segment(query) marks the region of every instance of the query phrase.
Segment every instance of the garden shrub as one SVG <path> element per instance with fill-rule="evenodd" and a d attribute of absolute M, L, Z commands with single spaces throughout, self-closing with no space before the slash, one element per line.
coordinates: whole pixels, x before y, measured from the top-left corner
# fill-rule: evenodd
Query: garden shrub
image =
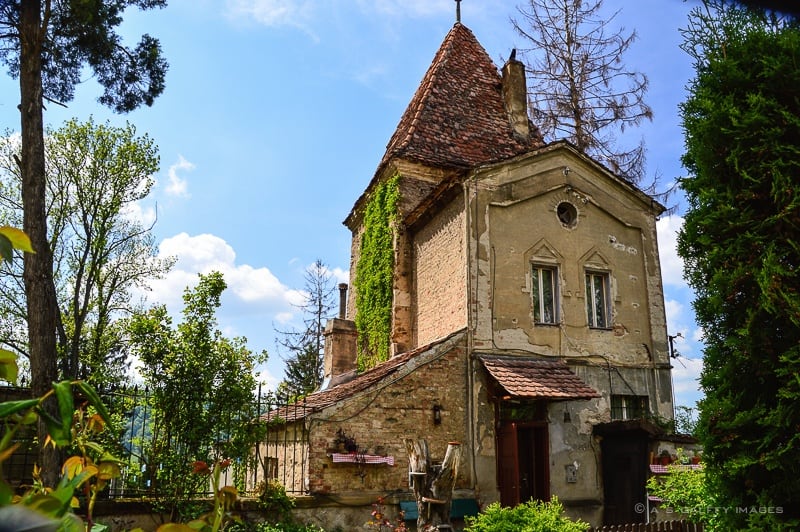
<path fill-rule="evenodd" d="M 662 500 L 661 507 L 666 511 L 676 514 L 684 514 L 689 521 L 702 524 L 706 531 L 721 530 L 718 517 L 717 510 L 723 507 L 721 503 L 715 499 L 708 485 L 708 480 L 703 469 L 693 469 L 679 465 L 670 465 L 668 469 L 668 474 L 649 478 L 647 484 L 647 489 L 650 495 L 656 496 Z M 679 459 L 683 452 L 679 450 Z"/>
<path fill-rule="evenodd" d="M 540 501 L 532 500 L 514 507 L 501 507 L 499 503 L 493 503 L 477 516 L 465 518 L 467 526 L 465 532 L 583 532 L 588 530 L 589 524 L 579 520 L 574 521 L 563 515 L 563 506 L 554 495 L 550 501 Z"/>

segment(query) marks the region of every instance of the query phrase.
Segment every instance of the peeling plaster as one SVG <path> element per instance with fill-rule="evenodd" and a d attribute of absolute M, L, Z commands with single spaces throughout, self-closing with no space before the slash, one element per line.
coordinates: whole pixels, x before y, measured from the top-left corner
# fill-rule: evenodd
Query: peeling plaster
<path fill-rule="evenodd" d="M 613 235 L 608 235 L 608 241 L 612 248 L 618 251 L 626 252 L 632 255 L 638 255 L 638 250 L 636 247 L 624 244 L 625 243 L 618 242 L 617 237 Z"/>

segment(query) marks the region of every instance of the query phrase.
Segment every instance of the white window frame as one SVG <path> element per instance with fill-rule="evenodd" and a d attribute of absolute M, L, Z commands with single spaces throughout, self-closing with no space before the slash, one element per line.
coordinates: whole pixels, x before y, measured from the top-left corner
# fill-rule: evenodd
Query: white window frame
<path fill-rule="evenodd" d="M 610 283 L 610 273 L 597 270 L 585 270 L 585 277 L 586 299 L 586 307 L 587 323 L 590 328 L 601 329 L 607 329 L 611 327 Z M 602 283 L 602 289 L 601 293 L 603 298 L 602 304 L 598 306 L 595 287 L 597 279 Z M 602 309 L 603 317 L 598 317 L 598 309 Z"/>
<path fill-rule="evenodd" d="M 645 418 L 649 417 L 649 397 L 645 395 L 611 395 L 611 420 L 629 420 Z"/>
<path fill-rule="evenodd" d="M 530 273 L 531 287 L 530 285 L 533 322 L 537 325 L 556 325 L 559 321 L 559 275 L 557 266 L 551 264 L 531 263 Z M 545 293 L 545 281 L 540 272 L 549 272 L 551 283 L 550 289 L 552 300 L 548 302 L 543 300 L 541 294 Z M 547 306 L 549 306 L 552 318 L 550 321 L 545 320 Z"/>

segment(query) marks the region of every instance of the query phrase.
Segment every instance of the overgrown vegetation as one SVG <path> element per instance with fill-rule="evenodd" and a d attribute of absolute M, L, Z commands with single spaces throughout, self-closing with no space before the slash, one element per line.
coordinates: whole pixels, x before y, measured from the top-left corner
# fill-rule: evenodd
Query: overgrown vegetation
<path fill-rule="evenodd" d="M 131 124 L 121 127 L 89 121 L 70 120 L 57 130 L 49 130 L 46 142 L 49 245 L 53 252 L 57 301 L 58 365 L 61 379 L 85 379 L 102 392 L 116 385 L 125 377 L 128 362 L 122 344 L 121 316 L 134 310 L 136 303 L 132 290 L 162 276 L 174 260 L 158 258 L 153 229 L 129 215 L 137 204 L 149 195 L 159 164 L 158 149 L 147 135 L 139 135 Z M 19 354 L 28 356 L 26 298 L 21 281 L 23 264 L 19 262 L 0 275 L 4 296 L 0 301 L 0 341 Z M 21 175 L 17 160 L 20 144 L 19 135 L 9 135 L 0 140 L 0 221 L 20 226 L 22 219 L 20 192 Z"/>
<path fill-rule="evenodd" d="M 57 300 L 52 255 L 48 243 L 47 207 L 43 109 L 45 101 L 63 103 L 72 101 L 76 84 L 87 78 L 95 79 L 103 88 L 99 101 L 119 112 L 130 112 L 142 104 L 149 105 L 163 92 L 167 67 L 158 40 L 145 33 L 135 48 L 127 48 L 117 30 L 130 6 L 145 10 L 166 5 L 166 0 L 111 0 L 100 2 L 20 1 L 3 1 L 0 11 L 1 39 L 0 59 L 12 77 L 19 79 L 21 140 L 20 163 L 23 228 L 38 253 L 25 255 L 23 278 L 28 316 L 37 318 L 28 320 L 27 344 L 33 394 L 42 396 L 58 378 L 56 363 Z M 53 449 L 42 446 L 39 461 L 48 484 L 55 484 L 59 474 L 59 458 Z M 39 440 L 45 440 L 47 431 L 44 424 L 38 423 Z"/>
<path fill-rule="evenodd" d="M 574 522 L 563 514 L 563 506 L 555 495 L 548 501 L 540 501 L 532 500 L 514 507 L 503 507 L 497 502 L 490 504 L 478 515 L 473 517 L 469 516 L 464 519 L 467 525 L 464 532 L 587 532 L 589 524 L 579 520 Z"/>
<path fill-rule="evenodd" d="M 687 148 L 682 160 L 691 175 L 680 182 L 689 203 L 679 241 L 679 253 L 685 261 L 685 274 L 696 295 L 694 303 L 698 324 L 705 330 L 704 366 L 700 381 L 705 397 L 700 403 L 698 433 L 703 446 L 709 484 L 725 508 L 762 508 L 766 511 L 744 512 L 732 511 L 720 514 L 725 530 L 796 530 L 800 525 L 800 507 L 793 503 L 800 493 L 800 300 L 796 271 L 800 261 L 800 150 L 800 70 L 798 64 L 800 45 L 799 21 L 717 0 L 708 0 L 692 10 L 683 47 L 693 58 L 696 74 L 689 86 L 689 94 L 681 109 Z"/>
<path fill-rule="evenodd" d="M 252 422 L 260 413 L 252 411 L 253 399 L 257 386 L 254 369 L 255 364 L 266 359 L 266 352 L 259 356 L 248 350 L 242 338 L 227 339 L 217 328 L 215 313 L 226 285 L 221 273 L 214 272 L 201 276 L 198 286 L 184 292 L 184 320 L 174 328 L 165 307 L 159 306 L 131 317 L 129 328 L 131 354 L 142 360 L 142 374 L 153 395 L 151 408 L 152 438 L 145 453 L 150 485 L 156 493 L 172 493 L 163 503 L 173 519 L 186 518 L 193 510 L 184 506 L 187 498 L 196 493 L 205 479 L 187 474 L 193 463 L 202 462 L 210 464 L 222 459 L 234 459 L 234 466 L 253 459 L 251 449 L 263 436 L 263 427 Z"/>
<path fill-rule="evenodd" d="M 0 420 L 4 424 L 0 441 L 0 472 L 4 463 L 21 444 L 14 440 L 18 433 L 39 422 L 45 427 L 46 437 L 40 445 L 61 449 L 72 449 L 72 455 L 62 465 L 60 480 L 56 485 L 46 485 L 37 466 L 33 471 L 33 484 L 18 494 L 1 474 L 0 476 L 0 522 L 11 530 L 56 529 L 66 532 L 83 532 L 92 526 L 93 508 L 98 495 L 112 479 L 119 477 L 121 462 L 95 441 L 96 436 L 105 429 L 110 420 L 108 412 L 93 387 L 84 381 L 62 381 L 52 385 L 51 389 L 39 397 L 4 402 L 0 404 Z M 0 227 L 0 263 L 12 263 L 14 250 L 34 254 L 30 239 L 24 232 L 12 227 Z M 0 380 L 16 385 L 18 376 L 17 354 L 0 348 Z M 86 512 L 87 524 L 71 512 L 76 503 L 78 494 L 83 494 L 87 502 Z M 81 397 L 81 403 L 75 404 L 76 394 Z"/>
<path fill-rule="evenodd" d="M 399 195 L 399 176 L 396 176 L 376 186 L 366 206 L 364 217 L 364 232 L 362 236 L 359 257 L 356 267 L 355 284 L 357 310 L 355 320 L 358 336 L 358 350 L 357 363 L 359 371 L 364 371 L 388 359 L 390 343 L 393 293 L 394 245 L 394 225 L 397 221 Z"/>
<path fill-rule="evenodd" d="M 684 514 L 689 521 L 703 524 L 704 530 L 708 532 L 726 529 L 719 527 L 719 514 L 725 510 L 714 497 L 708 486 L 704 469 L 693 469 L 682 464 L 686 456 L 679 450 L 677 461 L 668 467 L 669 472 L 665 475 L 653 476 L 648 479 L 647 484 L 648 493 L 661 499 L 660 509 L 675 518 L 679 514 Z"/>

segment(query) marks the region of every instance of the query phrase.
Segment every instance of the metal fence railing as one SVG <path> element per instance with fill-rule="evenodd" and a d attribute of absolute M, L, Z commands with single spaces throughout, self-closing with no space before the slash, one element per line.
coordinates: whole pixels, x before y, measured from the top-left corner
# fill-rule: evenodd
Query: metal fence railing
<path fill-rule="evenodd" d="M 302 415 L 298 416 L 299 422 L 289 423 L 284 416 L 270 416 L 269 412 L 305 411 L 304 401 L 294 402 L 259 389 L 251 404 L 246 405 L 242 410 L 215 424 L 217 432 L 210 447 L 203 450 L 205 456 L 225 459 L 225 444 L 236 431 L 243 428 L 252 431 L 256 438 L 248 454 L 235 459 L 223 473 L 222 485 L 235 485 L 242 493 L 256 495 L 264 481 L 277 481 L 291 494 L 306 493 L 307 449 L 308 435 Z M 116 435 L 101 442 L 106 448 L 125 463 L 121 477 L 114 480 L 103 495 L 110 498 L 162 497 L 158 473 L 165 467 L 161 460 L 164 454 L 154 447 L 155 418 L 151 392 L 147 387 L 131 386 L 100 394 L 117 422 Z M 32 483 L 32 473 L 38 452 L 33 430 L 20 434 L 17 440 L 20 445 L 13 455 L 3 462 L 2 471 L 3 478 L 16 489 L 23 489 Z M 0 401 L 31 397 L 28 389 L 0 386 Z M 191 475 L 193 463 L 199 457 L 176 454 L 174 446 L 170 459 L 180 461 L 178 467 L 187 469 L 185 475 Z M 210 482 L 198 482 L 196 489 L 185 496 L 200 497 L 210 495 Z M 180 442 L 180 437 L 175 437 L 174 442 Z M 0 436 L 4 429 L 0 426 Z"/>

